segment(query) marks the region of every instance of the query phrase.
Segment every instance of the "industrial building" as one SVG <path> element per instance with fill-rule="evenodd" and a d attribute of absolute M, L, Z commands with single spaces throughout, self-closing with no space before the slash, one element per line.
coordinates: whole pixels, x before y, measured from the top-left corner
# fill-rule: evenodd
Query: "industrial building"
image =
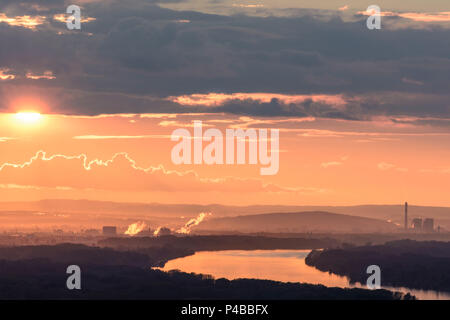
<path fill-rule="evenodd" d="M 427 218 L 423 220 L 420 218 L 414 218 L 412 221 L 412 229 L 417 232 L 423 232 L 430 233 L 434 232 L 434 219 L 432 218 Z M 404 227 L 405 231 L 409 231 L 408 218 L 408 204 L 409 203 L 405 202 L 404 207 Z"/>
<path fill-rule="evenodd" d="M 413 219 L 412 223 L 414 231 L 422 231 L 422 219 L 420 218 L 416 218 L 414 219 Z"/>
<path fill-rule="evenodd" d="M 424 220 L 423 225 L 423 231 L 429 233 L 430 233 L 434 232 L 434 219 L 428 218 Z"/>

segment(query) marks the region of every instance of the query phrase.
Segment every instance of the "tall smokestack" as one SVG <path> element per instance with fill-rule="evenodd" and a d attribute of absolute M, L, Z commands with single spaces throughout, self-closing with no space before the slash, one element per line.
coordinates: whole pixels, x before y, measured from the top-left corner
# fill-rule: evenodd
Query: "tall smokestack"
<path fill-rule="evenodd" d="M 405 210 L 404 208 L 405 212 L 405 230 L 409 229 L 408 228 L 408 204 L 409 203 L 405 202 Z"/>

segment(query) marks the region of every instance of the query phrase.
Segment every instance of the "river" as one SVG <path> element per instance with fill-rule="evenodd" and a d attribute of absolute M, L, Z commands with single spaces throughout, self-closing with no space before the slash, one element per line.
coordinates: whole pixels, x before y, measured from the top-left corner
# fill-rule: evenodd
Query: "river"
<path fill-rule="evenodd" d="M 324 285 L 328 287 L 354 287 L 367 288 L 359 284 L 350 284 L 348 278 L 321 271 L 309 266 L 305 262 L 305 257 L 309 254 L 310 250 L 253 250 L 249 251 L 241 250 L 231 250 L 227 251 L 212 251 L 198 252 L 194 255 L 168 261 L 165 266 L 160 270 L 167 271 L 177 269 L 184 272 L 191 273 L 191 272 L 211 275 L 216 278 L 224 278 L 231 279 L 244 278 L 263 279 L 287 282 L 298 282 Z M 389 290 L 402 292 L 406 293 L 409 292 L 419 299 L 428 300 L 450 300 L 450 293 L 446 293 L 429 290 L 419 290 L 396 287 L 382 287 Z"/>

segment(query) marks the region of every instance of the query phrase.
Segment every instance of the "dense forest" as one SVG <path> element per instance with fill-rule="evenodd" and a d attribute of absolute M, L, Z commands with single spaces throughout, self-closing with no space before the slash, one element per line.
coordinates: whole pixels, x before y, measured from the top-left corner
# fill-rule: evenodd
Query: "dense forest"
<path fill-rule="evenodd" d="M 388 299 L 412 299 L 409 295 L 405 296 L 385 290 L 374 291 L 359 289 L 328 288 L 323 286 L 295 283 L 286 283 L 262 280 L 240 279 L 231 281 L 224 279 L 214 279 L 209 275 L 189 274 L 177 271 L 165 272 L 150 268 L 172 257 L 190 254 L 193 252 L 167 246 L 147 248 L 139 248 L 134 251 L 119 250 L 72 244 L 62 244 L 51 246 L 0 247 L 0 299 Z M 81 267 L 81 290 L 68 290 L 65 282 L 72 275 L 66 273 L 67 267 L 72 264 Z"/>
<path fill-rule="evenodd" d="M 215 235 L 201 236 L 198 235 L 194 236 L 185 236 L 181 237 L 173 236 L 147 237 L 119 238 L 110 238 L 99 241 L 99 245 L 120 249 L 131 249 L 167 246 L 174 248 L 186 249 L 198 251 L 235 250 L 263 250 L 286 249 L 313 249 L 326 248 L 336 246 L 336 240 L 329 238 L 316 239 L 312 238 L 284 238 L 255 236 L 233 235 Z"/>
<path fill-rule="evenodd" d="M 329 288 L 319 285 L 314 285 L 294 283 L 286 283 L 263 280 L 241 279 L 231 281 L 224 279 L 214 279 L 210 276 L 183 273 L 175 271 L 167 273 L 162 271 L 129 266 L 87 264 L 81 265 L 81 290 L 70 290 L 66 288 L 66 281 L 68 276 L 66 272 L 67 264 L 52 262 L 48 259 L 33 259 L 12 261 L 0 260 L 0 299 L 342 299 L 346 300 L 351 299 L 381 299 L 385 300 L 402 299 L 413 299 L 410 295 L 405 296 L 385 290 L 376 290 Z"/>
<path fill-rule="evenodd" d="M 39 258 L 47 259 L 52 262 L 81 265 L 85 264 L 112 265 L 123 265 L 141 267 L 145 268 L 150 267 L 163 266 L 168 260 L 189 255 L 194 254 L 192 250 L 176 248 L 164 245 L 150 248 L 144 248 L 133 250 L 124 250 L 120 251 L 109 248 L 92 247 L 80 244 L 71 244 L 68 243 L 49 246 L 47 245 L 32 246 L 0 247 L 0 260 L 27 260 Z"/>
<path fill-rule="evenodd" d="M 370 246 L 370 245 L 354 247 L 350 246 L 338 249 L 329 249 L 322 251 L 313 250 L 306 258 L 306 264 L 313 266 L 322 271 L 326 271 L 349 277 L 352 282 L 365 283 L 368 276 L 366 270 L 369 265 L 378 265 L 381 270 L 381 285 L 443 291 L 450 291 L 450 275 L 449 271 L 450 261 L 450 242 L 400 240 L 387 243 L 383 245 Z"/>

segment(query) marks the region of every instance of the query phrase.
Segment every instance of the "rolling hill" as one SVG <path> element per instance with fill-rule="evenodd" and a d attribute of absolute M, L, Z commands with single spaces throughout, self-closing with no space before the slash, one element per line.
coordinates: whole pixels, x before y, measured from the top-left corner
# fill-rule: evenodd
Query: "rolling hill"
<path fill-rule="evenodd" d="M 307 212 L 275 213 L 251 215 L 209 219 L 198 226 L 195 230 L 222 231 L 253 232 L 358 232 L 386 232 L 393 231 L 397 228 L 394 224 L 384 221 L 376 219 L 346 215 L 320 211 L 309 211 Z"/>

